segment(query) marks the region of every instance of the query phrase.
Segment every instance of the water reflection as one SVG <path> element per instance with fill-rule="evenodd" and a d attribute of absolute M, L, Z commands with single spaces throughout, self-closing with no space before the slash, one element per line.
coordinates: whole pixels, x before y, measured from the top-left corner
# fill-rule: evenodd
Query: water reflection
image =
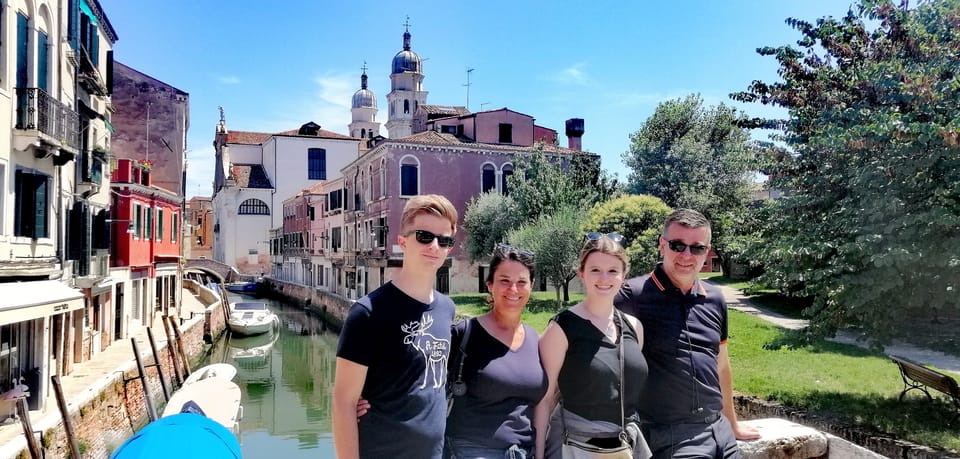
<path fill-rule="evenodd" d="M 249 337 L 233 337 L 228 335 L 215 344 L 206 363 L 224 362 L 232 364 L 239 369 L 235 381 L 241 388 L 244 413 L 241 422 L 241 444 L 244 457 L 255 458 L 280 458 L 284 459 L 334 457 L 330 415 L 337 336 L 328 331 L 323 321 L 300 310 L 277 301 L 265 300 L 270 308 L 280 317 L 281 325 L 275 332 Z"/>

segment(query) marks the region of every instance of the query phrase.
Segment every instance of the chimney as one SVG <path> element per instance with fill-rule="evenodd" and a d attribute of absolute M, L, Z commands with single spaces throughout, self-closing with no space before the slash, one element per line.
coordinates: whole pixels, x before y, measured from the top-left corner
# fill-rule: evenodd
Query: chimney
<path fill-rule="evenodd" d="M 582 142 L 581 138 L 585 132 L 584 127 L 584 120 L 580 118 L 572 118 L 565 121 L 566 129 L 566 134 L 568 137 L 568 148 L 575 150 L 582 150 Z"/>

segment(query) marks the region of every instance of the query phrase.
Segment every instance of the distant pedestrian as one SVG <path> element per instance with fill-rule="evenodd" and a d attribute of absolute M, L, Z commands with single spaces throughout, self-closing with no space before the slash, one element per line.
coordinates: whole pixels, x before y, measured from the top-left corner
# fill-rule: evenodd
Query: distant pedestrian
<path fill-rule="evenodd" d="M 446 410 L 445 390 L 451 331 L 455 309 L 452 300 L 433 289 L 437 273 L 454 243 L 458 214 L 448 199 L 437 195 L 421 195 L 410 199 L 404 207 L 397 243 L 403 253 L 403 266 L 391 281 L 357 301 L 350 309 L 339 338 L 333 394 L 333 431 L 337 458 L 441 458 Z M 358 419 L 358 401 L 362 398 L 369 401 L 369 411 Z"/>
<path fill-rule="evenodd" d="M 740 454 L 736 440 L 756 439 L 760 436 L 756 429 L 739 423 L 733 404 L 733 379 L 727 346 L 728 332 L 727 308 L 722 294 L 716 287 L 703 283 L 698 277 L 711 246 L 711 230 L 709 221 L 698 211 L 681 209 L 670 214 L 665 220 L 663 232 L 659 239 L 659 249 L 663 259 L 650 274 L 631 279 L 625 283 L 616 300 L 619 309 L 638 318 L 647 334 L 643 351 L 650 370 L 646 386 L 639 399 L 639 410 L 643 422 L 642 427 L 655 459 L 678 457 L 701 458 L 739 458 Z"/>

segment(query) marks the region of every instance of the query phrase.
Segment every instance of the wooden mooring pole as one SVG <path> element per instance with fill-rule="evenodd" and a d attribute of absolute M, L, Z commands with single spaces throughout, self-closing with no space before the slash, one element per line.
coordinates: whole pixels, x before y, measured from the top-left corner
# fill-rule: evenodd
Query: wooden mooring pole
<path fill-rule="evenodd" d="M 59 376 L 53 375 L 51 379 L 57 403 L 63 422 L 64 427 L 71 453 L 71 458 L 81 458 L 79 447 L 73 425 L 63 393 Z"/>
<path fill-rule="evenodd" d="M 148 379 L 139 351 L 137 343 L 135 338 L 131 338 L 131 342 L 143 390 L 148 417 L 150 422 L 157 420 L 157 414 L 153 402 L 152 392 L 148 383 Z"/>
<path fill-rule="evenodd" d="M 175 384 L 178 387 L 182 385 L 185 380 L 181 366 L 180 360 L 178 357 L 178 352 L 175 341 L 169 328 L 166 320 L 161 320 L 167 340 L 168 351 L 174 370 L 174 374 L 177 380 Z"/>
<path fill-rule="evenodd" d="M 146 330 L 154 361 L 160 380 L 165 401 L 169 401 L 170 397 L 170 392 L 164 374 L 154 338 L 152 332 L 151 327 L 147 327 Z"/>
<path fill-rule="evenodd" d="M 40 446 L 34 433 L 28 410 L 26 397 L 22 397 L 17 400 L 16 406 L 18 415 L 20 419 L 24 433 L 32 459 L 42 459 L 42 454 Z"/>
<path fill-rule="evenodd" d="M 168 321 L 169 321 L 174 334 L 177 345 L 183 365 L 184 372 L 184 376 L 187 377 L 191 374 L 189 362 L 183 344 L 182 336 L 177 321 L 177 319 L 171 316 L 167 316 Z"/>

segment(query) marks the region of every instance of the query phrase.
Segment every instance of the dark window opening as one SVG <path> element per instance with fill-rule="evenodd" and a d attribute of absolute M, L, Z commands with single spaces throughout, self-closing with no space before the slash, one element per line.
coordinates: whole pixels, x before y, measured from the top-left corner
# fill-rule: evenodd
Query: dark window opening
<path fill-rule="evenodd" d="M 252 198 L 246 200 L 239 206 L 238 213 L 240 215 L 269 215 L 270 213 L 269 208 L 266 203 L 258 199 Z"/>
<path fill-rule="evenodd" d="M 308 148 L 308 179 L 313 180 L 326 180 L 326 154 L 325 149 L 319 148 Z"/>
<path fill-rule="evenodd" d="M 512 136 L 512 124 L 500 123 L 499 126 L 499 143 L 513 143 Z"/>
<path fill-rule="evenodd" d="M 491 190 L 496 188 L 495 169 L 493 165 L 487 164 L 483 166 L 482 173 L 482 181 L 481 192 L 487 192 Z"/>
<path fill-rule="evenodd" d="M 418 166 L 415 164 L 403 164 L 401 167 L 401 195 L 408 196 L 419 195 L 418 176 Z"/>

